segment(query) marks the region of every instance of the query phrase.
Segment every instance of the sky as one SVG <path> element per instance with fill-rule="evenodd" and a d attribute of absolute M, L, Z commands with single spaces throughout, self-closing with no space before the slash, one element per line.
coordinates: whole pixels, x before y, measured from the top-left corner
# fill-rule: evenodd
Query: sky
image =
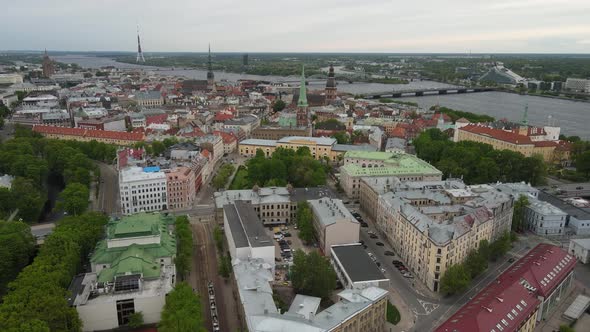
<path fill-rule="evenodd" d="M 209 42 L 215 52 L 327 52 L 442 53 L 590 53 L 590 0 L 298 0 L 292 1 L 278 0 L 65 0 L 0 0 L 0 50 L 15 50 L 112 51 L 136 51 L 136 30 L 139 23 L 144 52 L 204 52 Z"/>

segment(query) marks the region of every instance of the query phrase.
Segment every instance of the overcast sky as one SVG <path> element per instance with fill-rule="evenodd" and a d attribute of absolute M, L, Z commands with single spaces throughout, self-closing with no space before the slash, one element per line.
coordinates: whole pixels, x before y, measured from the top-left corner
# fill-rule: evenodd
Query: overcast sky
<path fill-rule="evenodd" d="M 0 0 L 0 50 L 33 50 L 136 51 L 136 24 L 140 25 L 143 49 L 147 53 L 154 51 L 205 51 L 210 41 L 213 51 L 258 52 L 414 52 L 498 53 L 505 52 L 550 53 L 590 53 L 590 0 L 327 0 L 212 0 Z"/>

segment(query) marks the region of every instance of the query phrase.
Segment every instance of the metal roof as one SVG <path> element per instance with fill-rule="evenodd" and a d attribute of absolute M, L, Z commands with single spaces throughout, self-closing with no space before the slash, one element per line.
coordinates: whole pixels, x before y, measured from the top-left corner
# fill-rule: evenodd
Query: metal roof
<path fill-rule="evenodd" d="M 375 263 L 371 259 L 367 253 L 360 244 L 348 244 L 346 245 L 339 245 L 331 247 L 333 259 L 337 260 L 343 268 L 348 277 L 354 282 L 381 281 L 388 280 L 379 269 Z"/>

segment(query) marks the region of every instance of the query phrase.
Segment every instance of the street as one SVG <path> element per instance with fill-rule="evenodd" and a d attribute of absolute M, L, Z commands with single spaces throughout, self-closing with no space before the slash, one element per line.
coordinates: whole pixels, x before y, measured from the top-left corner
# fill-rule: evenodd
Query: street
<path fill-rule="evenodd" d="M 110 216 L 120 214 L 120 211 L 118 203 L 118 174 L 114 165 L 109 165 L 102 162 L 96 162 L 100 170 L 100 180 L 98 197 L 97 202 L 97 210 L 105 213 Z"/>

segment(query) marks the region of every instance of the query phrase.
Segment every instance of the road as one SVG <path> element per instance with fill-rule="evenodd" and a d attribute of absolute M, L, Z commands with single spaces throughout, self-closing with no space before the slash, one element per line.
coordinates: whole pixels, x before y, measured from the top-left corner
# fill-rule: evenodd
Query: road
<path fill-rule="evenodd" d="M 121 213 L 118 203 L 118 174 L 114 165 L 109 165 L 102 162 L 96 162 L 100 170 L 100 179 L 99 192 L 97 202 L 97 210 L 105 213 L 108 215 L 116 215 Z"/>

